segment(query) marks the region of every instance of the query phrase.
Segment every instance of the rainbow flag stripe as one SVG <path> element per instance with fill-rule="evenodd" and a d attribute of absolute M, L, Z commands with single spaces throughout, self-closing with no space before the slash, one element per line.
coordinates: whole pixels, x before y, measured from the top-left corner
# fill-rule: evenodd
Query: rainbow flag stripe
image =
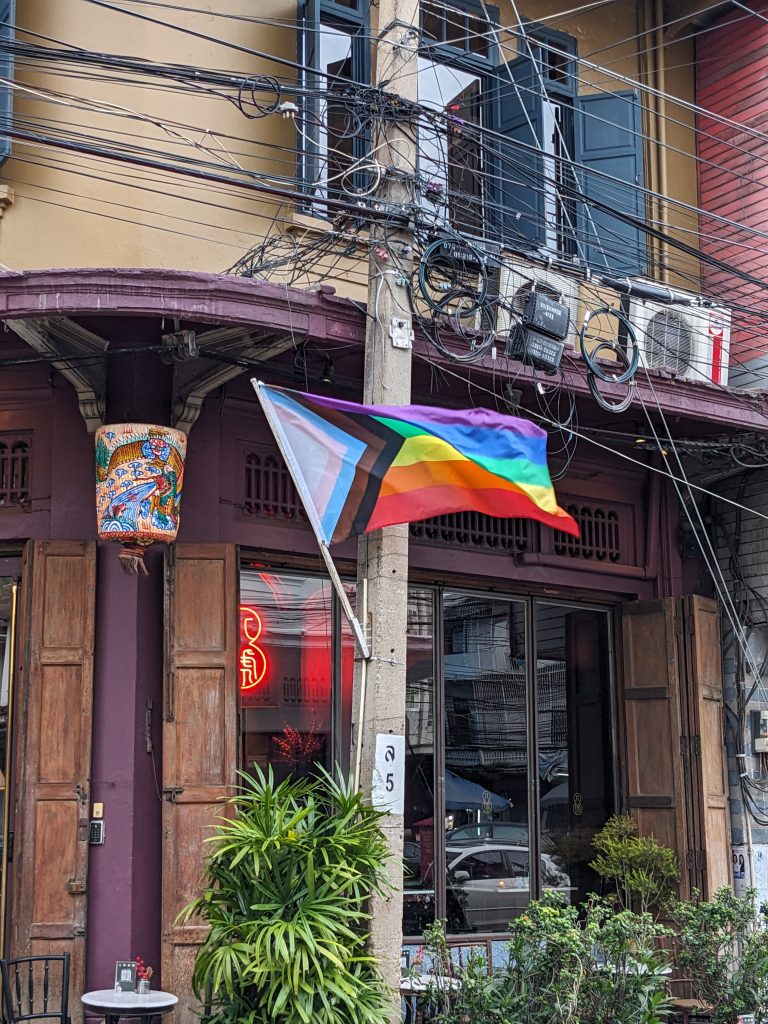
<path fill-rule="evenodd" d="M 370 406 L 258 384 L 256 390 L 302 496 L 320 540 L 331 543 L 389 525 L 421 520 L 443 514 L 472 510 L 494 516 L 532 518 L 555 529 L 579 536 L 578 525 L 558 506 L 546 462 L 546 432 L 529 421 L 480 408 L 459 410 L 421 406 Z"/>

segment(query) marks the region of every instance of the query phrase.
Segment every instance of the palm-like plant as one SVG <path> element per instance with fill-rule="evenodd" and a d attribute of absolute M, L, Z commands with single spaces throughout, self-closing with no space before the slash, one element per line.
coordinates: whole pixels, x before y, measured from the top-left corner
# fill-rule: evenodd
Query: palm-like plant
<path fill-rule="evenodd" d="M 257 769 L 253 776 L 242 773 L 242 791 L 231 800 L 234 816 L 221 818 L 209 840 L 213 847 L 203 891 L 181 914 L 182 921 L 197 915 L 211 927 L 197 958 L 192 982 L 198 999 L 212 999 L 213 1024 L 384 1024 L 393 1003 L 374 959 L 366 950 L 370 896 L 388 890 L 383 867 L 388 849 L 379 825 L 383 814 L 368 806 L 350 784 L 322 771 L 317 780 L 289 779 L 276 786 L 271 770 L 266 774 Z"/>

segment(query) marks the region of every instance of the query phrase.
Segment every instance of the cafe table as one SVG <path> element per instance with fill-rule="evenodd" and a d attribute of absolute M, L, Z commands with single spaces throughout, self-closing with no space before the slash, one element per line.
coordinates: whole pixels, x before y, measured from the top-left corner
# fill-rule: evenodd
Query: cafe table
<path fill-rule="evenodd" d="M 153 990 L 146 994 L 140 994 L 133 992 L 117 992 L 113 989 L 89 991 L 80 997 L 85 1009 L 105 1017 L 105 1024 L 118 1024 L 120 1017 L 141 1018 L 142 1024 L 148 1024 L 153 1016 L 165 1014 L 172 1011 L 178 1002 L 178 998 L 173 994 L 160 990 Z"/>

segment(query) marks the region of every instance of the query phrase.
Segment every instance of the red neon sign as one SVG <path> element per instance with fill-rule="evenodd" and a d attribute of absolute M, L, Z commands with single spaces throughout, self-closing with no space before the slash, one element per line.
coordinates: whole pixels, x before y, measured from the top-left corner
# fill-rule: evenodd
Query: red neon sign
<path fill-rule="evenodd" d="M 244 692 L 255 689 L 263 680 L 267 672 L 268 664 L 266 654 L 258 644 L 263 630 L 263 621 L 260 613 L 253 607 L 246 605 L 240 605 L 240 637 L 241 641 L 239 656 L 240 690 Z"/>

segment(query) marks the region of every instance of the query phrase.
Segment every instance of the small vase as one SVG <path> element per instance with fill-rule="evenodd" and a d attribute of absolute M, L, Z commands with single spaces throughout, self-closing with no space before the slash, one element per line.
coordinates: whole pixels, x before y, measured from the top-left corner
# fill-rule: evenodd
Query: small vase
<path fill-rule="evenodd" d="M 137 991 L 139 995 L 148 995 L 150 992 L 150 979 L 139 979 L 137 983 Z"/>

